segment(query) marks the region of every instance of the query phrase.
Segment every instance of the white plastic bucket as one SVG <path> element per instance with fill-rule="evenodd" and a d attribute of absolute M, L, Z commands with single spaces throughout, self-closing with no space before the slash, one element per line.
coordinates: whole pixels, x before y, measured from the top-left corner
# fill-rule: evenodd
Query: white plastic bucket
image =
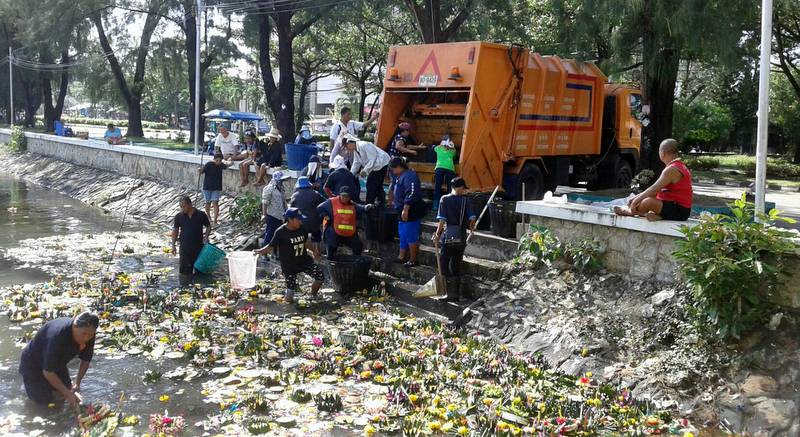
<path fill-rule="evenodd" d="M 229 270 L 230 282 L 233 288 L 242 290 L 255 287 L 256 283 L 256 274 L 257 260 L 258 256 L 252 252 L 244 251 L 235 251 L 227 254 Z"/>

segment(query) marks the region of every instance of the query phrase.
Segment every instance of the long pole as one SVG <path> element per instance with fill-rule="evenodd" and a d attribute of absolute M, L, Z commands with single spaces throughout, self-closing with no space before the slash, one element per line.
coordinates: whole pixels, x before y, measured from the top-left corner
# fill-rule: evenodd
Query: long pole
<path fill-rule="evenodd" d="M 14 122 L 14 115 L 13 92 L 13 57 L 12 48 L 9 44 L 8 52 L 9 74 L 9 116 L 10 124 L 13 128 Z"/>
<path fill-rule="evenodd" d="M 196 33 L 195 62 L 195 75 L 194 124 L 195 132 L 194 151 L 195 155 L 200 154 L 201 134 L 202 130 L 200 124 L 200 106 L 201 74 L 200 67 L 201 45 L 201 16 L 203 8 L 203 0 L 197 0 Z"/>
<path fill-rule="evenodd" d="M 761 17 L 761 36 L 760 57 L 758 110 L 756 164 L 756 192 L 755 196 L 756 220 L 758 215 L 764 213 L 765 203 L 766 177 L 769 106 L 769 98 L 770 64 L 772 33 L 772 0 L 762 0 Z"/>

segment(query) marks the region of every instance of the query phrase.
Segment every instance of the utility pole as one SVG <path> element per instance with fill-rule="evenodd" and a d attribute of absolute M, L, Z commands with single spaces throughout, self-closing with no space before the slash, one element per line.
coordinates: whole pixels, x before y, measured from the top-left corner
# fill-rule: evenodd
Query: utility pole
<path fill-rule="evenodd" d="M 202 130 L 200 124 L 200 109 L 199 105 L 200 101 L 201 79 L 200 63 L 201 49 L 201 15 L 204 7 L 203 0 L 197 0 L 196 33 L 195 62 L 195 75 L 194 124 L 195 131 L 194 152 L 196 155 L 200 153 L 201 135 Z"/>
<path fill-rule="evenodd" d="M 13 92 L 13 57 L 12 48 L 9 43 L 8 53 L 9 73 L 9 118 L 11 127 L 15 126 L 14 125 L 14 115 Z"/>
<path fill-rule="evenodd" d="M 772 0 L 762 0 L 761 15 L 761 34 L 759 80 L 759 88 L 757 122 L 756 178 L 755 185 L 755 200 L 756 220 L 758 220 L 758 214 L 764 214 L 765 202 L 766 177 L 769 107 L 770 64 L 772 31 Z"/>

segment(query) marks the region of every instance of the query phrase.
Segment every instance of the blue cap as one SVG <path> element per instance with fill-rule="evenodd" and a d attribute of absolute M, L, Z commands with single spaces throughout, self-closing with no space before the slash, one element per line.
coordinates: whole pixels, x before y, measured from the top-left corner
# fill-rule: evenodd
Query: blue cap
<path fill-rule="evenodd" d="M 312 187 L 312 186 L 307 176 L 302 176 L 300 177 L 299 177 L 296 184 L 296 188 L 308 188 Z"/>
<path fill-rule="evenodd" d="M 301 213 L 300 209 L 299 209 L 295 207 L 290 207 L 285 211 L 284 216 L 285 219 L 297 218 L 301 219 L 305 219 L 306 217 Z"/>

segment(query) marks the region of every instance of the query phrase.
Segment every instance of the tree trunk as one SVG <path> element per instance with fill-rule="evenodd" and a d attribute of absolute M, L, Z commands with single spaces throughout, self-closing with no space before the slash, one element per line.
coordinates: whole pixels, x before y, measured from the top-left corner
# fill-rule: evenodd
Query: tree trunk
<path fill-rule="evenodd" d="M 195 92 L 196 84 L 195 75 L 197 34 L 196 29 L 197 22 L 193 10 L 195 4 L 193 0 L 182 0 L 184 11 L 184 23 L 183 28 L 185 35 L 185 49 L 187 57 L 187 74 L 189 85 L 190 101 L 188 118 L 190 129 L 189 140 L 193 145 L 196 131 L 195 124 Z M 202 115 L 205 111 L 205 93 L 203 81 L 203 70 L 201 67 L 201 81 L 199 105 L 200 109 L 200 144 L 204 144 L 205 130 L 205 123 Z"/>
<path fill-rule="evenodd" d="M 659 174 L 664 167 L 659 157 L 658 150 L 660 142 L 671 137 L 672 133 L 675 93 L 675 88 L 678 75 L 680 54 L 672 48 L 677 45 L 667 39 L 659 40 L 652 27 L 653 11 L 652 0 L 644 1 L 642 16 L 643 38 L 643 102 L 650 107 L 649 119 L 650 125 L 643 130 L 642 143 L 640 154 L 642 169 L 648 168 Z"/>
<path fill-rule="evenodd" d="M 68 90 L 69 78 L 68 70 L 64 69 L 61 73 L 58 94 L 54 105 L 53 100 L 51 78 L 49 74 L 45 73 L 41 74 L 40 78 L 41 82 L 41 93 L 44 99 L 44 126 L 47 131 L 54 131 L 55 121 L 60 120 L 63 109 L 65 98 Z M 69 62 L 69 57 L 68 52 L 62 52 L 61 63 L 64 64 Z M 42 60 L 49 63 L 53 61 L 50 56 L 43 56 Z"/>
<path fill-rule="evenodd" d="M 418 0 L 405 0 L 406 5 L 414 17 L 417 29 L 424 44 L 448 42 L 456 33 L 469 16 L 469 14 L 472 9 L 472 0 L 467 0 L 464 5 L 449 24 L 443 28 L 441 17 L 441 9 L 440 0 L 422 0 L 422 4 L 418 4 Z"/>
<path fill-rule="evenodd" d="M 299 130 L 302 126 L 305 121 L 306 115 L 306 109 L 305 100 L 308 93 L 308 89 L 310 84 L 310 80 L 308 75 L 306 75 L 301 79 L 300 86 L 298 104 L 296 118 L 296 129 Z"/>
<path fill-rule="evenodd" d="M 358 112 L 359 116 L 359 120 L 363 121 L 365 120 L 364 115 L 364 109 L 368 95 L 366 88 L 366 79 L 363 77 L 359 84 L 360 87 L 359 104 Z"/>

